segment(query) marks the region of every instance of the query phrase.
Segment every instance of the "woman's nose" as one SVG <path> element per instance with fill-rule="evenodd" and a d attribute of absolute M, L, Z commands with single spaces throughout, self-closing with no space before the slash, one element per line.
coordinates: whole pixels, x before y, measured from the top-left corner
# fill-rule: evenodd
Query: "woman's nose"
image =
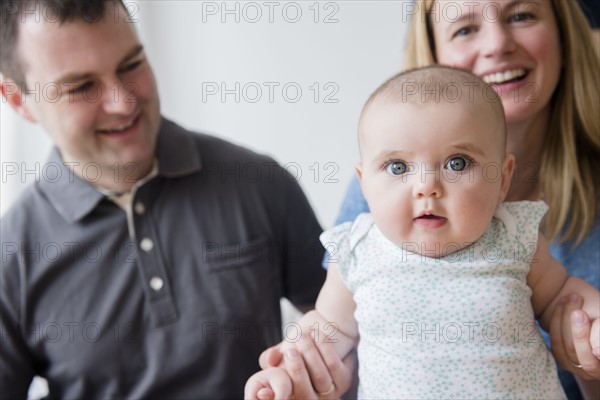
<path fill-rule="evenodd" d="M 500 57 L 512 53 L 516 48 L 516 43 L 509 28 L 498 21 L 499 22 L 491 22 L 484 24 L 485 33 L 481 36 L 480 34 L 482 54 L 486 57 Z"/>

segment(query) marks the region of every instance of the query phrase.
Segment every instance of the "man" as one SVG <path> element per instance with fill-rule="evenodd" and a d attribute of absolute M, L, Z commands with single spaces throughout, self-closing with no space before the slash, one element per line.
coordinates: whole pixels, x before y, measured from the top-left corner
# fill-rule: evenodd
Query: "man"
<path fill-rule="evenodd" d="M 283 295 L 302 308 L 312 307 L 326 274 L 319 264 L 323 253 L 318 241 L 321 229 L 297 182 L 272 160 L 213 137 L 192 133 L 161 117 L 156 83 L 142 45 L 121 1 L 46 1 L 2 1 L 0 67 L 2 96 L 21 117 L 40 124 L 56 145 L 47 166 L 57 172 L 31 187 L 1 220 L 0 385 L 2 399 L 25 398 L 30 381 L 36 374 L 47 378 L 51 398 L 241 398 L 246 379 L 258 369 L 257 359 L 262 350 L 282 340 L 279 300 Z"/>

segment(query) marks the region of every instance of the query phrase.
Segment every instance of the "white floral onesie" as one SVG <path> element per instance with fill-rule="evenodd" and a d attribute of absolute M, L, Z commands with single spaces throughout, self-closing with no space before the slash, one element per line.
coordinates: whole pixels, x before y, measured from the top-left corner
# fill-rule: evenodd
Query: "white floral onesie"
<path fill-rule="evenodd" d="M 348 222 L 323 233 L 320 239 L 331 255 L 331 262 L 337 263 L 345 284 L 353 294 L 356 305 L 355 318 L 359 325 L 360 341 L 358 348 L 360 385 L 358 397 L 372 399 L 475 399 L 494 398 L 527 399 L 562 399 L 566 397 L 559 382 L 554 361 L 538 331 L 530 299 L 531 293 L 526 280 L 537 244 L 539 222 L 548 208 L 543 202 L 508 202 L 499 206 L 489 227 L 478 241 L 443 258 L 429 258 L 399 247 L 388 241 L 374 224 L 370 214 L 361 214 L 354 223 Z"/>

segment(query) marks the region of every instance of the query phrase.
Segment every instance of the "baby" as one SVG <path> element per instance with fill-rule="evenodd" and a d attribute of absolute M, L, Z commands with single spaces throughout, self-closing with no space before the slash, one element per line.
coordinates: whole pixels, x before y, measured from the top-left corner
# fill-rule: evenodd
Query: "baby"
<path fill-rule="evenodd" d="M 504 202 L 514 168 L 514 157 L 505 151 L 506 129 L 502 103 L 493 89 L 468 71 L 436 66 L 407 71 L 391 78 L 375 91 L 363 108 L 358 131 L 361 163 L 355 167 L 371 212 L 323 233 L 320 239 L 331 255 L 327 279 L 317 300 L 316 309 L 305 315 L 299 323 L 303 330 L 326 329 L 315 339 L 332 341 L 341 358 L 358 345 L 359 369 L 359 398 L 566 398 L 557 377 L 555 363 L 540 335 L 534 320 L 547 329 L 556 303 L 567 294 L 577 293 L 585 299 L 583 307 L 592 321 L 591 347 L 600 347 L 600 293 L 584 281 L 568 276 L 563 266 L 550 256 L 547 243 L 538 228 L 547 208 L 543 202 Z M 294 390 L 283 365 L 253 374 L 246 386 L 245 398 L 288 398 Z M 294 343 L 283 342 L 283 351 Z"/>

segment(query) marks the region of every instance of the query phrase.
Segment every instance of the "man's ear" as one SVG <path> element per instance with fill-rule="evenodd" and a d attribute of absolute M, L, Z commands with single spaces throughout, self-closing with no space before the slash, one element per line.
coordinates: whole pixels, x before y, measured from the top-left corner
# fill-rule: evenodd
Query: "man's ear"
<path fill-rule="evenodd" d="M 512 178 L 515 168 L 515 157 L 511 154 L 507 154 L 503 162 L 502 167 L 502 178 L 501 189 L 498 201 L 501 202 L 505 199 L 511 184 Z"/>
<path fill-rule="evenodd" d="M 37 121 L 31 112 L 24 100 L 24 93 L 16 82 L 10 79 L 0 77 L 0 89 L 3 98 L 11 107 L 16 112 L 25 119 L 36 124 Z"/>

